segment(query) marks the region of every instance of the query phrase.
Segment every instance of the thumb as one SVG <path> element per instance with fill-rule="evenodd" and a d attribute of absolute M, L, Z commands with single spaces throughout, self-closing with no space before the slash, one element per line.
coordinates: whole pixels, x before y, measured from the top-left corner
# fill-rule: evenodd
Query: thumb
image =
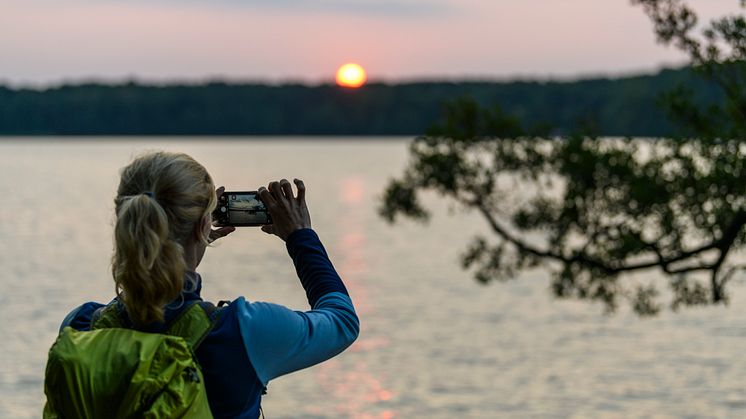
<path fill-rule="evenodd" d="M 268 234 L 274 234 L 274 229 L 273 225 L 265 225 L 261 227 L 261 229 L 262 231 Z"/>

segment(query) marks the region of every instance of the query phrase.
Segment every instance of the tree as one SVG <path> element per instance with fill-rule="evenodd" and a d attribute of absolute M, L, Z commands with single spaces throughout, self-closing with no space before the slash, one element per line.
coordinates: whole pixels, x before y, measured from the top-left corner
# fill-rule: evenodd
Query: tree
<path fill-rule="evenodd" d="M 741 14 L 713 20 L 700 32 L 695 12 L 682 0 L 633 0 L 651 19 L 659 41 L 687 52 L 693 68 L 702 76 L 713 81 L 719 100 L 706 107 L 696 106 L 691 93 L 684 85 L 665 95 L 660 102 L 681 133 L 675 137 L 651 139 L 606 139 L 595 134 L 591 123 L 575 134 L 553 137 L 551 127 L 527 127 L 498 108 L 485 109 L 468 98 L 446 105 L 443 118 L 430 131 L 412 141 L 409 164 L 402 176 L 388 183 L 379 213 L 392 223 L 399 215 L 427 221 L 429 213 L 421 204 L 420 193 L 431 190 L 484 217 L 490 228 L 490 237 L 477 236 L 462 255 L 463 268 L 474 270 L 475 278 L 483 283 L 514 278 L 519 272 L 542 266 L 551 272 L 551 287 L 555 296 L 601 302 L 611 312 L 625 299 L 639 315 L 655 315 L 663 306 L 662 283 L 670 286 L 670 307 L 675 310 L 683 306 L 728 303 L 727 284 L 744 267 L 732 261 L 732 254 L 746 244 L 746 167 L 743 160 L 746 153 L 746 65 L 746 22 Z M 643 280 L 639 272 L 658 271 L 653 280 Z"/>

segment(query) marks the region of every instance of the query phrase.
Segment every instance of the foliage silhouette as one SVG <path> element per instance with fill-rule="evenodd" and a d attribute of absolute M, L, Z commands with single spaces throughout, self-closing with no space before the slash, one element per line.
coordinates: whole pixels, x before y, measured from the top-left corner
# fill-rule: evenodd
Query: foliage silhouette
<path fill-rule="evenodd" d="M 746 242 L 746 169 L 743 158 L 746 153 L 746 65 L 746 22 L 741 15 L 723 17 L 710 23 L 698 38 L 696 13 L 681 0 L 634 0 L 652 20 L 658 40 L 687 52 L 696 71 L 718 87 L 717 100 L 702 107 L 685 84 L 664 95 L 660 104 L 680 129 L 680 135 L 657 139 L 601 138 L 590 125 L 570 135 L 554 136 L 548 127 L 531 127 L 497 107 L 489 109 L 467 98 L 447 105 L 441 122 L 411 143 L 411 160 L 402 177 L 392 180 L 385 190 L 380 214 L 392 223 L 400 215 L 426 221 L 429 214 L 418 199 L 422 191 L 433 191 L 483 215 L 492 237 L 476 236 L 462 256 L 463 267 L 474 269 L 478 282 L 513 279 L 519 272 L 542 266 L 552 271 L 551 288 L 557 297 L 601 302 L 610 313 L 625 299 L 640 316 L 657 314 L 663 307 L 659 275 L 651 279 L 638 274 L 644 271 L 659 271 L 670 288 L 670 307 L 728 303 L 727 285 L 743 267 L 728 258 Z"/>

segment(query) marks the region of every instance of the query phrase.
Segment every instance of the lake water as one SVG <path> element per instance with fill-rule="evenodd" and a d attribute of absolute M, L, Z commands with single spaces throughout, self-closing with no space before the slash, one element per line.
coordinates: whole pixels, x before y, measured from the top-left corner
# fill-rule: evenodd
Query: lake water
<path fill-rule="evenodd" d="M 263 404 L 267 418 L 502 418 L 746 417 L 746 306 L 742 283 L 735 284 L 730 307 L 707 307 L 641 320 L 625 309 L 606 317 L 599 306 L 551 299 L 546 272 L 533 272 L 509 283 L 481 286 L 459 268 L 458 256 L 472 235 L 486 228 L 478 215 L 451 211 L 434 196 L 427 198 L 436 211 L 429 226 L 406 222 L 390 226 L 376 216 L 377 201 L 387 180 L 400 174 L 407 160 L 407 139 L 281 139 L 220 140 L 200 139 L 79 139 L 5 139 L 0 142 L 0 341 L 0 418 L 39 418 L 43 403 L 43 373 L 48 349 L 66 312 L 86 300 L 107 301 L 114 295 L 109 269 L 114 194 L 120 168 L 145 149 L 184 151 L 205 165 L 218 183 L 232 189 L 251 189 L 272 179 L 299 177 L 305 180 L 313 223 L 352 296 L 363 324 L 360 338 L 346 353 L 323 364 L 273 381 Z M 282 242 L 255 229 L 245 227 L 208 252 L 199 270 L 204 278 L 204 297 L 213 300 L 239 297 L 280 303 L 296 309 L 307 309 L 304 295 Z"/>

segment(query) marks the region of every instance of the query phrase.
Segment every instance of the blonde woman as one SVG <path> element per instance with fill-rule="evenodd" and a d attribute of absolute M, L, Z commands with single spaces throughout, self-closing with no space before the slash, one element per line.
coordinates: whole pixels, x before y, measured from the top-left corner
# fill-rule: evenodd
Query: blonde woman
<path fill-rule="evenodd" d="M 359 335 L 359 322 L 345 286 L 333 267 L 317 235 L 312 229 L 302 180 L 295 180 L 297 195 L 288 181 L 283 179 L 258 190 L 272 217 L 274 224 L 262 227 L 263 232 L 275 235 L 284 241 L 312 309 L 303 313 L 275 304 L 249 301 L 240 296 L 220 310 L 215 325 L 196 351 L 196 357 L 202 369 L 211 412 L 215 418 L 257 418 L 260 410 L 261 396 L 270 380 L 329 359 L 347 348 Z M 212 179 L 204 167 L 186 154 L 156 152 L 139 157 L 123 169 L 116 199 L 115 251 L 112 260 L 112 270 L 118 296 L 109 304 L 120 304 L 122 320 L 132 328 L 149 332 L 163 332 L 171 321 L 183 310 L 201 299 L 202 282 L 197 270 L 209 243 L 234 231 L 233 227 L 211 229 L 211 215 L 222 188 L 216 191 Z M 62 327 L 70 326 L 78 330 L 89 330 L 96 315 L 105 305 L 89 301 L 74 310 L 63 321 Z"/>

